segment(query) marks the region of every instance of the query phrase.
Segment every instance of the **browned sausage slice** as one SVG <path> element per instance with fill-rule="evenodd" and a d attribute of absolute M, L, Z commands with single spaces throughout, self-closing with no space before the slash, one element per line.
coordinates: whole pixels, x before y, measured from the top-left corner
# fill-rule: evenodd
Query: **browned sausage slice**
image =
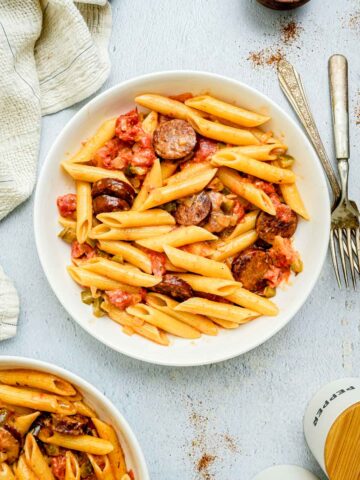
<path fill-rule="evenodd" d="M 175 218 L 178 224 L 185 225 L 198 225 L 207 218 L 211 211 L 212 205 L 209 195 L 205 192 L 201 192 L 201 193 L 192 197 L 189 204 L 185 202 L 179 204 L 175 212 Z"/>
<path fill-rule="evenodd" d="M 172 160 L 170 159 L 176 160 L 184 157 L 192 152 L 196 144 L 196 133 L 190 124 L 184 120 L 174 119 L 163 123 L 161 123 L 154 133 L 153 138 L 153 144 L 156 154 L 162 158 Z"/>
<path fill-rule="evenodd" d="M 111 178 L 104 178 L 94 183 L 92 187 L 92 197 L 94 198 L 101 195 L 106 195 L 116 197 L 124 200 L 131 206 L 135 197 L 136 193 L 132 186 L 125 182 L 124 181 Z"/>
<path fill-rule="evenodd" d="M 118 211 L 129 210 L 130 207 L 128 203 L 123 199 L 107 195 L 100 195 L 93 199 L 93 208 L 95 215 L 106 212 L 111 212 Z"/>
<path fill-rule="evenodd" d="M 167 274 L 162 277 L 162 281 L 150 289 L 155 292 L 170 296 L 178 300 L 182 301 L 187 299 L 193 296 L 193 291 L 190 285 L 185 281 L 181 279 L 174 275 Z"/>
<path fill-rule="evenodd" d="M 275 236 L 280 236 L 286 238 L 292 237 L 296 230 L 298 221 L 298 218 L 295 212 L 285 205 L 277 208 L 277 213 L 275 217 L 264 212 L 261 212 L 258 217 L 256 223 L 256 231 L 260 239 L 270 244 L 273 243 Z"/>
<path fill-rule="evenodd" d="M 271 259 L 269 255 L 266 251 L 260 250 L 253 248 L 248 248 L 240 253 L 237 257 L 235 257 L 232 263 L 232 272 L 235 279 L 243 284 L 243 287 L 253 292 L 261 293 L 267 285 L 267 280 L 263 277 L 268 271 L 271 264 Z"/>

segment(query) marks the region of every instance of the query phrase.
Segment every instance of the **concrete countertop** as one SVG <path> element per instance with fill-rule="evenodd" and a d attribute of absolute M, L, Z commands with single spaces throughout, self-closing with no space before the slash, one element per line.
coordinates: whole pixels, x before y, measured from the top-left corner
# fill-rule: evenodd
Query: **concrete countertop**
<path fill-rule="evenodd" d="M 262 469 L 277 463 L 295 463 L 310 469 L 321 477 L 320 470 L 304 442 L 302 420 L 307 401 L 320 386 L 337 377 L 359 375 L 360 355 L 360 293 L 338 291 L 329 256 L 317 285 L 305 305 L 287 327 L 264 345 L 243 356 L 217 365 L 187 369 L 152 366 L 125 357 L 104 347 L 75 324 L 58 302 L 44 277 L 35 248 L 32 221 L 33 201 L 29 200 L 0 224 L 0 263 L 15 282 L 21 297 L 21 313 L 18 334 L 14 339 L 0 344 L 0 355 L 23 355 L 55 363 L 80 375 L 95 385 L 107 395 L 127 418 L 142 446 L 153 479 L 249 480 Z M 302 76 L 312 108 L 328 151 L 333 153 L 327 75 L 327 60 L 332 53 L 346 53 L 350 67 L 351 174 L 350 195 L 360 204 L 360 164 L 357 146 L 360 138 L 360 96 L 359 71 L 360 12 L 358 0 L 314 1 L 292 13 L 273 12 L 250 0 L 113 0 L 113 31 L 110 46 L 113 67 L 111 75 L 102 90 L 133 76 L 154 71 L 173 69 L 194 69 L 211 71 L 239 79 L 267 94 L 289 112 L 290 108 L 279 88 L 275 70 L 276 56 L 284 56 L 292 61 Z M 40 167 L 52 143 L 65 124 L 82 105 L 78 105 L 43 120 Z M 296 25 L 295 38 L 287 38 L 287 24 L 293 20 Z M 204 468 L 199 472 L 200 459 Z"/>

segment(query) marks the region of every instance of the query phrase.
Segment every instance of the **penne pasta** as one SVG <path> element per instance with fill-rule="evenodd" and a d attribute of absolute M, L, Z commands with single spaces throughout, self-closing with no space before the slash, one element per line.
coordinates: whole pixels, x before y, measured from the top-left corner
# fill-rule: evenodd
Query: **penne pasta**
<path fill-rule="evenodd" d="M 114 280 L 119 281 L 132 286 L 146 287 L 150 287 L 155 285 L 161 281 L 162 279 L 145 273 L 133 266 L 130 269 L 127 265 L 123 265 L 101 257 L 97 257 L 92 259 L 87 263 L 82 266 L 83 269 L 105 276 Z"/>
<path fill-rule="evenodd" d="M 161 162 L 161 166 L 162 180 L 164 184 L 168 178 L 172 176 L 177 169 L 178 165 L 177 163 L 170 160 L 164 160 Z"/>
<path fill-rule="evenodd" d="M 239 324 L 246 323 L 256 318 L 259 314 L 251 310 L 225 303 L 221 303 L 198 297 L 193 297 L 176 306 L 175 310 L 193 313 L 201 312 L 204 315 L 234 322 Z"/>
<path fill-rule="evenodd" d="M 194 176 L 204 172 L 212 170 L 213 168 L 210 163 L 206 162 L 195 163 L 191 164 L 176 174 L 171 176 L 164 181 L 164 184 L 167 185 L 180 183 Z"/>
<path fill-rule="evenodd" d="M 93 418 L 93 422 L 98 433 L 99 437 L 110 442 L 114 447 L 112 451 L 108 454 L 110 463 L 116 480 L 122 479 L 122 477 L 127 471 L 124 455 L 120 444 L 117 437 L 115 430 L 111 426 L 96 418 Z"/>
<path fill-rule="evenodd" d="M 123 172 L 117 170 L 113 170 L 97 167 L 87 165 L 77 164 L 71 164 L 64 162 L 61 165 L 68 174 L 75 180 L 93 183 L 104 178 L 111 178 L 123 181 L 129 183 L 128 179 L 126 177 Z"/>
<path fill-rule="evenodd" d="M 76 233 L 77 240 L 80 244 L 85 243 L 88 237 L 91 230 L 92 224 L 92 203 L 91 188 L 90 183 L 81 181 L 77 181 L 76 184 L 77 205 L 76 210 L 77 214 Z"/>
<path fill-rule="evenodd" d="M 135 98 L 135 102 L 144 107 L 155 111 L 167 116 L 184 120 L 187 120 L 187 116 L 195 111 L 183 103 L 176 100 L 171 99 L 167 97 L 155 94 L 143 94 Z"/>
<path fill-rule="evenodd" d="M 241 287 L 240 283 L 233 280 L 227 280 L 219 278 L 206 277 L 198 275 L 188 274 L 178 274 L 177 276 L 186 282 L 191 286 L 193 290 L 220 296 L 227 296 L 236 291 L 237 288 Z"/>
<path fill-rule="evenodd" d="M 28 465 L 25 459 L 24 454 L 22 454 L 19 458 L 18 462 L 15 469 L 16 478 L 19 480 L 42 480 L 42 479 L 36 476 L 36 475 L 31 469 Z"/>
<path fill-rule="evenodd" d="M 67 269 L 68 273 L 75 282 L 84 287 L 94 287 L 103 290 L 114 290 L 121 289 L 127 291 L 126 287 L 123 283 L 113 280 L 102 275 L 95 274 L 95 273 L 84 269 L 80 267 L 68 266 Z M 132 289 L 129 285 L 127 289 Z"/>
<path fill-rule="evenodd" d="M 181 183 L 172 184 L 152 190 L 144 203 L 140 208 L 140 210 L 146 210 L 180 198 L 194 194 L 203 190 L 216 174 L 216 168 L 202 173 Z"/>
<path fill-rule="evenodd" d="M 13 472 L 9 465 L 0 462 L 0 480 L 16 480 Z"/>
<path fill-rule="evenodd" d="M 16 430 L 21 436 L 25 436 L 26 434 L 29 430 L 32 424 L 40 414 L 40 413 L 41 412 L 37 411 L 36 412 L 30 413 L 24 415 L 16 416 L 13 421 L 13 425 Z"/>
<path fill-rule="evenodd" d="M 253 159 L 237 152 L 232 152 L 220 150 L 211 157 L 211 164 L 216 167 L 222 166 L 231 168 L 256 177 L 272 183 L 282 184 L 287 183 L 294 183 L 296 179 L 294 173 L 290 170 L 270 165 L 268 163 Z"/>
<path fill-rule="evenodd" d="M 222 263 L 183 251 L 165 244 L 164 249 L 166 254 L 172 263 L 176 266 L 182 267 L 191 272 L 200 274 L 201 275 L 214 278 L 219 278 L 233 280 L 231 272 L 227 265 Z"/>
<path fill-rule="evenodd" d="M 204 136 L 224 143 L 228 143 L 236 145 L 255 145 L 260 143 L 255 136 L 248 130 L 233 127 L 210 121 L 200 117 L 196 114 L 190 113 L 187 119 L 196 132 Z"/>
<path fill-rule="evenodd" d="M 0 383 L 3 383 L 7 385 L 31 387 L 40 389 L 63 396 L 71 396 L 76 394 L 76 391 L 70 383 L 54 375 L 33 370 L 17 369 L 12 370 L 0 370 Z"/>
<path fill-rule="evenodd" d="M 270 198 L 263 190 L 254 186 L 254 185 L 243 180 L 238 173 L 227 167 L 221 167 L 218 171 L 217 175 L 221 182 L 234 193 L 245 199 L 260 209 L 271 215 L 275 215 L 276 213 L 275 207 Z"/>
<path fill-rule="evenodd" d="M 207 113 L 241 126 L 248 127 L 253 127 L 261 125 L 271 119 L 270 117 L 259 114 L 236 106 L 207 95 L 196 96 L 185 101 L 185 105 Z"/>
<path fill-rule="evenodd" d="M 281 143 L 275 143 L 273 144 L 257 145 L 241 146 L 225 148 L 220 151 L 225 152 L 233 152 L 248 156 L 254 159 L 265 161 L 270 160 L 276 160 L 279 154 L 284 154 L 287 150 L 287 146 Z"/>
<path fill-rule="evenodd" d="M 147 174 L 143 183 L 140 191 L 134 201 L 131 210 L 136 211 L 140 210 L 142 206 L 147 198 L 149 194 L 153 189 L 162 187 L 162 171 L 159 159 L 156 159 L 151 169 Z"/>
<path fill-rule="evenodd" d="M 168 233 L 172 230 L 172 226 L 153 226 L 116 229 L 108 226 L 104 224 L 99 224 L 92 229 L 89 236 L 90 238 L 98 240 L 123 240 L 132 241 L 154 237 Z"/>
<path fill-rule="evenodd" d="M 50 394 L 6 385 L 0 384 L 0 400 L 12 405 L 16 405 L 43 411 L 62 414 L 65 415 L 72 415 L 76 413 L 76 410 L 69 400 L 62 399 Z"/>
<path fill-rule="evenodd" d="M 126 309 L 127 313 L 136 316 L 153 325 L 163 330 L 179 337 L 191 339 L 195 339 L 200 337 L 200 333 L 192 327 L 148 305 L 138 303 L 134 306 L 131 306 Z"/>
<path fill-rule="evenodd" d="M 251 230 L 249 231 L 237 236 L 231 240 L 227 240 L 224 244 L 218 245 L 216 250 L 211 258 L 214 260 L 221 261 L 233 256 L 245 249 L 251 245 L 257 240 L 258 236 L 255 230 Z"/>
<path fill-rule="evenodd" d="M 273 302 L 266 298 L 249 291 L 243 288 L 239 288 L 232 294 L 226 298 L 230 301 L 243 307 L 265 315 L 274 316 L 279 313 L 279 309 Z"/>
<path fill-rule="evenodd" d="M 29 433 L 26 437 L 24 447 L 24 456 L 27 463 L 31 469 L 39 479 L 44 480 L 56 480 L 36 441 L 33 435 Z"/>
<path fill-rule="evenodd" d="M 66 460 L 65 467 L 65 480 L 81 480 L 81 473 L 79 464 L 76 458 L 72 452 L 68 451 L 67 451 L 65 456 Z"/>
<path fill-rule="evenodd" d="M 135 333 L 162 346 L 169 346 L 170 342 L 165 332 L 159 329 L 155 326 L 148 323 L 144 322 L 144 324 L 138 327 L 131 327 Z"/>
<path fill-rule="evenodd" d="M 142 129 L 147 133 L 152 136 L 158 125 L 158 113 L 155 111 L 151 111 L 145 118 L 142 123 Z"/>
<path fill-rule="evenodd" d="M 149 257 L 146 253 L 132 245 L 126 242 L 120 241 L 110 241 L 100 240 L 98 244 L 99 248 L 104 251 L 111 254 L 121 256 L 123 259 L 147 273 L 150 274 L 152 273 L 152 268 L 151 261 Z"/>
<path fill-rule="evenodd" d="M 107 456 L 99 457 L 95 458 L 93 455 L 89 454 L 87 455 L 94 470 L 97 480 L 115 480 L 109 460 Z"/>
<path fill-rule="evenodd" d="M 77 451 L 79 451 L 96 455 L 106 455 L 113 451 L 114 447 L 110 441 L 100 438 L 88 435 L 67 435 L 54 432 L 48 435 L 41 431 L 38 436 L 41 441 L 45 443 Z"/>
<path fill-rule="evenodd" d="M 294 183 L 292 184 L 286 184 L 280 185 L 280 190 L 283 198 L 286 204 L 295 212 L 299 215 L 306 220 L 309 220 L 310 218 L 300 194 L 296 184 Z"/>
<path fill-rule="evenodd" d="M 74 401 L 73 404 L 76 409 L 76 413 L 84 416 L 91 417 L 95 417 L 96 415 L 96 413 L 87 405 L 82 401 Z"/>
<path fill-rule="evenodd" d="M 203 241 L 215 240 L 218 238 L 206 229 L 196 226 L 180 226 L 168 233 L 160 236 L 136 241 L 136 243 L 146 248 L 159 252 L 163 252 L 166 245 L 174 247 L 179 247 L 193 243 Z"/>
<path fill-rule="evenodd" d="M 128 313 L 118 308 L 109 302 L 105 301 L 101 304 L 101 308 L 108 313 L 109 317 L 116 322 L 123 326 L 138 327 L 142 326 L 144 324 L 144 320 L 138 318 L 128 314 Z"/>
<path fill-rule="evenodd" d="M 201 315 L 194 314 L 183 312 L 178 312 L 173 309 L 180 303 L 162 294 L 156 293 L 149 293 L 146 298 L 146 303 L 151 306 L 162 312 L 175 318 L 191 326 L 203 333 L 209 335 L 217 335 L 218 331 L 217 327 L 212 321 L 205 317 Z"/>
<path fill-rule="evenodd" d="M 116 228 L 139 227 L 148 226 L 171 225 L 175 225 L 175 220 L 173 216 L 164 210 L 158 209 L 154 209 L 152 210 L 148 210 L 144 212 L 128 211 L 114 212 L 102 213 L 97 215 L 97 219 L 103 223 L 111 227 Z"/>
<path fill-rule="evenodd" d="M 227 320 L 217 318 L 213 317 L 207 317 L 209 318 L 216 324 L 226 329 L 235 329 L 239 327 L 239 325 L 238 323 Z"/>
<path fill-rule="evenodd" d="M 86 163 L 90 161 L 93 157 L 96 151 L 101 147 L 115 135 L 116 117 L 111 119 L 107 120 L 103 123 L 92 137 L 84 143 L 80 149 L 76 154 L 66 161 L 68 163 Z"/>
<path fill-rule="evenodd" d="M 226 243 L 233 239 L 234 238 L 251 230 L 255 228 L 256 222 L 257 217 L 259 212 L 257 209 L 246 214 L 243 218 L 236 226 L 229 236 L 226 237 L 225 241 Z"/>

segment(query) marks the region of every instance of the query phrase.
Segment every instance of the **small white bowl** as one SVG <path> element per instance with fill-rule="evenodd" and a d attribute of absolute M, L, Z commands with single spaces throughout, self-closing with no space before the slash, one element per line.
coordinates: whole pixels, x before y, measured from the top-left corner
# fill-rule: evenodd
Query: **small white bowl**
<path fill-rule="evenodd" d="M 58 137 L 48 154 L 40 174 L 35 196 L 34 215 L 35 239 L 40 260 L 51 287 L 66 310 L 82 327 L 101 342 L 122 353 L 141 360 L 158 364 L 177 366 L 191 366 L 218 362 L 234 357 L 250 350 L 266 341 L 287 324 L 305 302 L 319 276 L 327 251 L 330 227 L 330 204 L 325 178 L 317 156 L 301 129 L 283 110 L 267 97 L 241 82 L 210 73 L 191 71 L 173 71 L 146 75 L 126 81 L 104 92 L 84 106 L 69 122 Z M 70 247 L 57 237 L 59 230 L 56 198 L 60 195 L 74 191 L 74 181 L 60 170 L 60 162 L 70 152 L 76 152 L 81 142 L 90 137 L 104 120 L 134 108 L 134 97 L 142 93 L 156 93 L 172 95 L 189 91 L 195 93 L 208 92 L 227 101 L 236 103 L 247 108 L 267 113 L 273 118 L 267 126 L 277 134 L 284 135 L 290 152 L 297 160 L 295 166 L 300 191 L 311 216 L 311 222 L 300 221 L 295 236 L 295 246 L 299 251 L 304 263 L 304 272 L 291 279 L 291 285 L 279 289 L 275 300 L 281 311 L 277 317 L 262 317 L 235 330 L 221 331 L 217 337 L 202 336 L 199 340 L 191 341 L 174 338 L 170 347 L 163 347 L 135 335 L 131 337 L 123 334 L 119 325 L 105 317 L 100 319 L 94 318 L 89 307 L 81 302 L 80 289 L 68 275 L 65 266 L 70 264 Z"/>
<path fill-rule="evenodd" d="M 145 459 L 139 444 L 135 436 L 127 422 L 114 406 L 102 393 L 89 383 L 76 375 L 64 369 L 49 363 L 23 357 L 11 356 L 0 356 L 0 370 L 13 368 L 14 369 L 32 369 L 56 375 L 72 383 L 79 391 L 83 396 L 87 404 L 94 409 L 101 419 L 112 425 L 117 433 L 124 452 L 128 468 L 133 470 L 136 480 L 148 480 L 150 479 Z"/>

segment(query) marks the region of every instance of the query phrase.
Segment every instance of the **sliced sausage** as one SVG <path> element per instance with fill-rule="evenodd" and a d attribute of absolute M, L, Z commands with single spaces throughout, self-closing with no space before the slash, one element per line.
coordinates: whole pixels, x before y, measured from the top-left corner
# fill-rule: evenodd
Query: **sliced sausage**
<path fill-rule="evenodd" d="M 128 203 L 123 199 L 107 195 L 100 195 L 93 199 L 93 208 L 95 215 L 99 214 L 99 213 L 119 211 L 125 210 L 129 210 L 130 207 Z"/>
<path fill-rule="evenodd" d="M 88 430 L 89 426 L 89 418 L 82 415 L 76 415 L 70 416 L 62 415 L 58 415 L 54 414 L 56 415 L 52 415 L 52 420 L 53 430 L 59 433 L 69 435 L 77 436 L 86 434 Z"/>
<path fill-rule="evenodd" d="M 92 187 L 92 197 L 95 198 L 101 195 L 106 195 L 116 197 L 124 200 L 131 206 L 135 197 L 136 193 L 132 186 L 125 182 L 124 181 L 111 178 L 104 178 L 94 183 Z"/>
<path fill-rule="evenodd" d="M 285 205 L 282 205 L 277 208 L 277 213 L 275 217 L 264 212 L 261 212 L 258 217 L 256 223 L 256 231 L 260 239 L 270 244 L 273 243 L 275 236 L 280 236 L 286 238 L 292 237 L 296 230 L 298 221 L 297 214 Z"/>
<path fill-rule="evenodd" d="M 154 133 L 153 138 L 153 145 L 156 152 L 161 158 L 172 160 L 180 159 L 190 154 L 196 146 L 196 133 L 190 124 L 184 120 L 174 119 L 163 123 L 161 123 Z"/>
<path fill-rule="evenodd" d="M 3 460 L 10 464 L 11 464 L 16 460 L 19 455 L 20 449 L 20 443 L 10 431 L 9 432 L 10 428 L 0 427 L 0 453 L 2 454 Z"/>
<path fill-rule="evenodd" d="M 185 281 L 181 279 L 174 275 L 167 274 L 162 277 L 162 281 L 150 289 L 155 292 L 170 296 L 180 301 L 185 300 L 193 296 L 193 291 L 190 285 Z"/>
<path fill-rule="evenodd" d="M 212 204 L 209 195 L 205 192 L 201 192 L 201 193 L 192 197 L 189 205 L 184 202 L 184 203 L 179 204 L 175 212 L 175 218 L 178 224 L 183 225 L 198 225 L 207 218 L 210 213 L 212 208 Z"/>
<path fill-rule="evenodd" d="M 260 250 L 253 248 L 248 248 L 235 257 L 232 263 L 232 272 L 235 279 L 243 284 L 243 287 L 253 292 L 257 292 L 261 293 L 267 285 L 267 281 L 264 277 L 271 265 L 271 259 L 269 255 L 266 251 Z"/>

